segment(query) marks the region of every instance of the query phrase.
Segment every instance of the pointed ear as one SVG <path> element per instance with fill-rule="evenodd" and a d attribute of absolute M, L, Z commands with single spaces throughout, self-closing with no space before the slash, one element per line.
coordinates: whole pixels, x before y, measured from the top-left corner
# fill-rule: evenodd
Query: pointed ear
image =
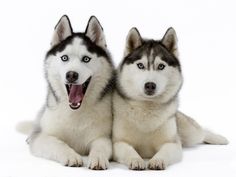
<path fill-rule="evenodd" d="M 125 49 L 124 56 L 126 56 L 132 52 L 137 48 L 142 45 L 142 38 L 137 28 L 133 27 L 129 32 L 126 39 L 126 44 Z"/>
<path fill-rule="evenodd" d="M 172 27 L 168 29 L 165 34 L 161 41 L 164 46 L 173 54 L 174 54 L 174 56 L 178 58 L 178 48 L 177 43 L 178 41 L 177 36 L 175 31 Z"/>
<path fill-rule="evenodd" d="M 86 36 L 93 42 L 97 45 L 103 48 L 104 49 L 106 49 L 106 44 L 105 37 L 103 31 L 103 29 L 98 20 L 95 16 L 91 16 L 88 22 L 87 27 L 85 33 Z"/>
<path fill-rule="evenodd" d="M 71 36 L 73 32 L 70 21 L 68 17 L 69 16 L 63 15 L 57 24 L 54 29 L 54 33 L 53 36 L 51 43 L 51 47 L 52 47 L 58 44 L 69 36 Z"/>

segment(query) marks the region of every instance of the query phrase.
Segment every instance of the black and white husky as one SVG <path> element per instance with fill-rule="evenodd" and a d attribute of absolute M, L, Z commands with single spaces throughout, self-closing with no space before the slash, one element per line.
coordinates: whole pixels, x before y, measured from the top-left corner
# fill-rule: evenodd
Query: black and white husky
<path fill-rule="evenodd" d="M 149 169 L 161 170 L 165 169 L 168 165 L 172 164 L 181 160 L 182 156 L 182 145 L 187 146 L 203 142 L 213 144 L 227 144 L 227 140 L 222 136 L 214 134 L 201 128 L 195 121 L 183 114 L 177 111 L 178 107 L 178 93 L 181 87 L 183 81 L 178 53 L 177 40 L 176 34 L 174 28 L 169 28 L 161 41 L 151 40 L 144 40 L 140 35 L 136 28 L 132 28 L 127 37 L 126 46 L 123 60 L 117 70 L 117 84 L 113 99 L 113 113 L 114 117 L 113 128 L 113 159 L 119 162 L 128 165 L 130 169 L 139 170 L 145 169 L 146 165 L 143 158 L 150 159 L 147 165 Z"/>
<path fill-rule="evenodd" d="M 31 151 L 34 155 L 56 161 L 67 166 L 82 166 L 83 163 L 81 155 L 89 155 L 88 160 L 88 167 L 91 169 L 107 169 L 109 161 L 112 155 L 111 131 L 112 125 L 111 97 L 113 72 L 114 68 L 107 49 L 105 39 L 102 28 L 96 17 L 92 16 L 89 21 L 85 33 L 74 33 L 69 20 L 67 16 L 63 16 L 59 21 L 55 28 L 50 50 L 47 53 L 45 60 L 45 73 L 48 84 L 48 92 L 47 101 L 43 109 L 38 116 L 33 131 L 28 139 Z"/>

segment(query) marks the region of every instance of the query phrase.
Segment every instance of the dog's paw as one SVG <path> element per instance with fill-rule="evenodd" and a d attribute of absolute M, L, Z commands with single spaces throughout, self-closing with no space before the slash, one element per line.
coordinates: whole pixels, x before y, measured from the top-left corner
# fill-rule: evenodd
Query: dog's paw
<path fill-rule="evenodd" d="M 152 158 L 154 159 L 149 160 L 148 164 L 148 168 L 151 170 L 165 170 L 166 168 L 166 164 L 164 160 L 162 159 L 156 158 Z"/>
<path fill-rule="evenodd" d="M 60 155 L 60 158 L 59 156 L 58 160 L 62 165 L 70 167 L 81 167 L 83 165 L 83 161 L 81 156 L 75 152 L 72 151 L 72 152 L 65 153 Z"/>
<path fill-rule="evenodd" d="M 88 163 L 88 168 L 94 170 L 106 170 L 108 168 L 109 164 L 109 163 L 108 159 L 103 156 L 91 156 L 90 158 L 89 156 Z"/>
<path fill-rule="evenodd" d="M 131 159 L 130 159 L 128 163 L 129 169 L 134 170 L 144 170 L 146 166 L 145 163 L 145 161 L 143 159 L 139 158 L 133 158 Z"/>

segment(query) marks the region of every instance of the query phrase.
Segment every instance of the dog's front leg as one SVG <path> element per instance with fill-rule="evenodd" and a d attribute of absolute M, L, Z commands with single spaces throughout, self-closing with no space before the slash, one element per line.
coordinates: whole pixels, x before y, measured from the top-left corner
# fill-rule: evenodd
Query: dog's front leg
<path fill-rule="evenodd" d="M 90 144 L 89 148 L 90 152 L 89 153 L 88 164 L 88 168 L 95 170 L 104 170 L 108 168 L 109 162 L 110 157 L 111 159 L 112 153 L 112 144 L 111 139 L 103 137 L 95 140 Z"/>
<path fill-rule="evenodd" d="M 83 162 L 82 157 L 71 148 L 64 142 L 57 138 L 53 136 L 46 135 L 46 134 L 41 133 L 37 135 L 34 135 L 36 136 L 30 138 L 29 143 L 31 152 L 36 156 L 56 161 L 66 166 L 77 167 L 82 166 Z"/>
<path fill-rule="evenodd" d="M 145 168 L 145 163 L 143 159 L 141 157 L 132 146 L 124 142 L 115 142 L 113 146 L 113 158 L 118 162 L 128 165 L 129 169 L 136 170 L 144 170 Z"/>
<path fill-rule="evenodd" d="M 149 160 L 148 164 L 148 168 L 154 170 L 162 170 L 166 169 L 167 166 L 177 162 L 181 160 L 182 156 L 182 148 L 181 143 L 166 143 L 164 144 L 163 144 L 159 151 Z"/>

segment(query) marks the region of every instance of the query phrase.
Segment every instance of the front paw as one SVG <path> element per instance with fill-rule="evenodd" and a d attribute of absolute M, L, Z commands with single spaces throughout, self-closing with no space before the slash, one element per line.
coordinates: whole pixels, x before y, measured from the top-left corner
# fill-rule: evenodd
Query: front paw
<path fill-rule="evenodd" d="M 151 170 L 165 170 L 167 165 L 166 164 L 164 160 L 162 159 L 156 158 L 152 158 L 154 159 L 149 160 L 148 164 L 148 168 Z"/>
<path fill-rule="evenodd" d="M 73 152 L 64 153 L 60 155 L 59 156 L 58 160 L 62 165 L 70 167 L 81 167 L 83 164 L 82 157 L 78 154 L 77 153 L 72 151 Z"/>
<path fill-rule="evenodd" d="M 128 163 L 129 169 L 134 170 L 144 170 L 146 165 L 145 166 L 145 161 L 143 159 L 139 158 L 133 158 L 129 160 Z"/>
<path fill-rule="evenodd" d="M 108 168 L 109 164 L 109 163 L 108 159 L 103 156 L 91 156 L 90 158 L 89 156 L 88 163 L 88 168 L 94 170 L 106 170 Z"/>

